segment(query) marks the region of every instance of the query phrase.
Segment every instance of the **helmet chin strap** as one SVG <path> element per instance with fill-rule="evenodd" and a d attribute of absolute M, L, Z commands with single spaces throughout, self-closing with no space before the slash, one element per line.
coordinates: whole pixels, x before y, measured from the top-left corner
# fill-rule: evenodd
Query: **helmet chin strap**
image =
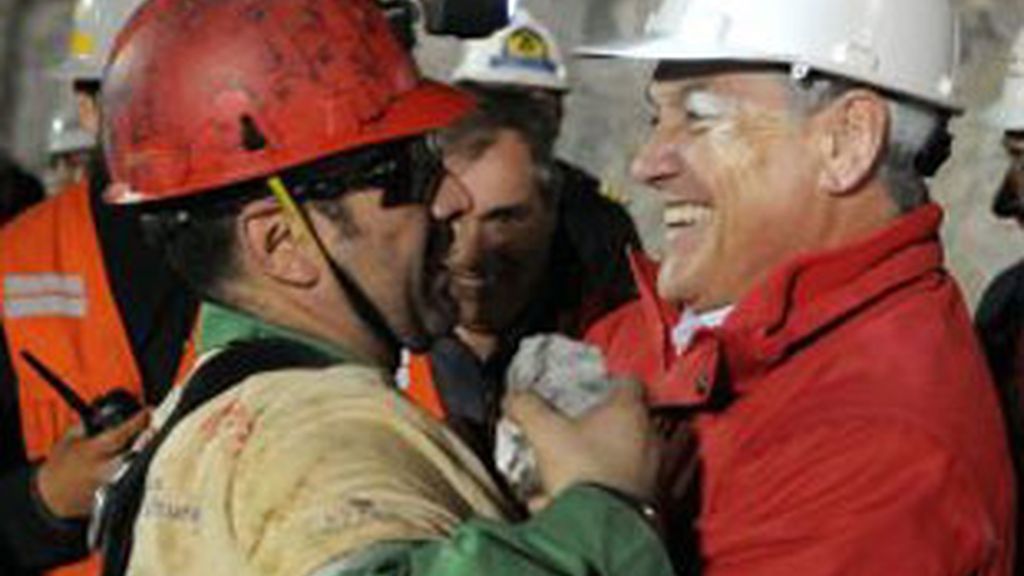
<path fill-rule="evenodd" d="M 344 269 L 331 257 L 322 240 L 313 227 L 306 212 L 302 210 L 279 176 L 269 178 L 267 184 L 272 193 L 285 212 L 291 228 L 303 244 L 310 246 L 326 263 L 336 281 L 345 293 L 354 310 L 361 321 L 386 348 L 389 356 L 389 363 L 397 366 L 403 346 L 402 340 L 388 324 L 383 314 L 353 276 Z"/>

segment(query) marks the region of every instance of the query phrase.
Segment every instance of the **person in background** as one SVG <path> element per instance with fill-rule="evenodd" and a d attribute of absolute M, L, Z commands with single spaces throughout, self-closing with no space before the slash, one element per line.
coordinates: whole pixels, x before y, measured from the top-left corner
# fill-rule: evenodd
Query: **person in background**
<path fill-rule="evenodd" d="M 45 197 L 45 191 L 39 179 L 24 169 L 12 158 L 5 153 L 0 152 L 0 227 L 30 207 L 42 201 Z"/>
<path fill-rule="evenodd" d="M 573 89 L 561 48 L 550 30 L 524 8 L 518 8 L 508 26 L 483 39 L 464 41 L 461 58 L 452 74 L 452 81 L 465 88 L 482 88 L 492 92 L 510 92 L 533 98 L 548 112 L 538 122 L 549 123 L 558 138 L 565 115 L 565 99 Z M 583 169 L 560 158 L 556 161 L 558 169 L 564 171 L 565 186 L 598 192 L 601 185 L 599 180 Z"/>
<path fill-rule="evenodd" d="M 640 240 L 631 217 L 621 205 L 601 195 L 599 181 L 556 157 L 554 150 L 562 118 L 562 100 L 570 88 L 566 68 L 552 34 L 524 11 L 519 11 L 510 25 L 486 39 L 465 42 L 463 57 L 451 79 L 478 99 L 478 110 L 439 135 L 449 172 L 473 197 L 473 207 L 452 220 L 453 242 L 445 261 L 452 278 L 451 291 L 460 311 L 454 335 L 437 340 L 427 356 L 409 356 L 398 380 L 415 396 L 429 399 L 436 413 L 444 416 L 489 461 L 506 371 L 522 337 L 551 332 L 579 338 L 596 320 L 635 297 L 626 253 L 640 248 Z"/>
<path fill-rule="evenodd" d="M 74 89 L 68 91 L 66 86 L 61 85 L 62 91 L 58 107 L 51 120 L 47 141 L 48 164 L 43 178 L 49 195 L 55 195 L 75 187 L 88 180 L 89 166 L 96 144 L 95 126 L 91 129 L 86 129 L 79 118 L 79 104 L 88 102 L 84 96 L 77 96 Z M 57 72 L 60 79 L 65 80 L 66 70 L 62 68 Z"/>
<path fill-rule="evenodd" d="M 1018 494 L 1020 494 L 1022 465 L 1024 460 L 1024 340 L 1021 336 L 1024 331 L 1024 260 L 1000 272 L 984 291 L 975 313 L 975 326 L 1002 402 L 1018 479 Z M 999 99 L 984 113 L 988 122 L 1002 133 L 1002 146 L 1010 163 L 992 203 L 992 212 L 997 218 L 1013 221 L 1024 229 L 1024 31 L 1018 35 L 1011 49 L 1006 74 Z M 1022 516 L 1022 503 L 1018 497 L 1018 521 Z M 1018 539 L 1018 555 L 1024 552 Z"/>
<path fill-rule="evenodd" d="M 565 116 L 565 102 L 572 92 L 572 80 L 562 51 L 553 33 L 525 9 L 520 8 L 513 16 L 509 25 L 484 39 L 464 41 L 460 59 L 452 73 L 452 81 L 462 88 L 499 97 L 503 95 L 516 95 L 533 99 L 543 111 L 534 121 L 554 131 L 555 141 L 559 137 Z M 635 228 L 626 211 L 611 194 L 606 195 L 601 182 L 584 169 L 556 155 L 554 165 L 563 193 L 563 202 L 572 209 L 586 212 L 590 216 L 566 221 L 574 234 L 576 225 L 586 228 L 596 219 L 610 226 L 603 242 L 605 246 L 639 246 Z M 628 272 L 628 264 L 621 258 L 616 258 L 607 269 L 623 273 L 611 266 L 618 266 Z M 610 197 L 615 201 L 596 201 L 594 196 Z M 579 234 L 591 234 L 585 230 L 580 230 Z M 593 257 L 605 257 L 596 252 Z"/>
<path fill-rule="evenodd" d="M 0 229 L 0 502 L 0 561 L 7 563 L 4 575 L 37 574 L 46 570 L 61 575 L 95 576 L 100 564 L 87 551 L 86 530 L 95 491 L 115 468 L 133 436 L 145 426 L 144 413 L 98 437 L 86 437 L 78 424 L 78 416 L 23 358 L 24 351 L 35 355 L 89 403 L 116 389 L 125 390 L 143 404 L 154 405 L 168 393 L 179 371 L 190 364 L 187 341 L 197 313 L 195 299 L 155 251 L 144 244 L 137 215 L 125 209 L 105 205 L 100 199 L 109 182 L 96 145 L 100 114 L 98 101 L 104 66 L 115 35 L 141 0 L 81 0 L 75 9 L 69 56 L 58 72 L 78 105 L 74 148 L 89 147 L 87 172 L 71 178 L 67 188 Z"/>

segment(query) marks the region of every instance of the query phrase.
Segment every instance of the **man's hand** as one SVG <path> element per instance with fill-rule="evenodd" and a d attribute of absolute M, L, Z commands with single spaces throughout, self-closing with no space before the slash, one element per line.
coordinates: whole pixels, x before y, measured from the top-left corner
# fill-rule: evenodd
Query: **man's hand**
<path fill-rule="evenodd" d="M 66 519 L 86 517 L 91 513 L 94 492 L 105 483 L 116 470 L 120 462 L 120 457 L 130 446 L 131 441 L 144 430 L 149 421 L 149 413 L 143 411 L 125 422 L 92 438 L 86 437 L 80 425 L 71 429 L 65 437 L 55 445 L 48 459 L 40 466 L 36 478 L 38 492 L 49 511 L 59 518 Z"/>
<path fill-rule="evenodd" d="M 658 438 L 649 419 L 640 385 L 622 385 L 611 392 L 607 400 L 578 419 L 571 419 L 556 412 L 541 398 L 531 393 L 510 393 L 505 402 L 506 414 L 523 430 L 535 452 L 547 498 L 553 497 L 566 488 L 579 483 L 593 483 L 613 488 L 643 500 L 650 500 L 654 493 L 659 457 Z M 530 507 L 536 510 L 547 502 L 531 502 Z"/>

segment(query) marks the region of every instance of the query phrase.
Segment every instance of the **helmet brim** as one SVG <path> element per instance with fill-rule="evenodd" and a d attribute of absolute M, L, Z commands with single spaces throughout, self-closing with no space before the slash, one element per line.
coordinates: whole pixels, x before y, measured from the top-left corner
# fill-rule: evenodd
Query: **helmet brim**
<path fill-rule="evenodd" d="M 52 136 L 48 142 L 47 151 L 49 155 L 57 155 L 74 153 L 88 151 L 93 149 L 98 145 L 95 136 L 79 128 L 67 131 L 58 136 Z"/>
<path fill-rule="evenodd" d="M 878 79 L 833 62 L 809 61 L 806 57 L 783 54 L 774 54 L 753 50 L 731 47 L 727 50 L 716 50 L 703 44 L 693 45 L 674 35 L 651 35 L 646 37 L 619 40 L 579 47 L 574 50 L 574 55 L 583 58 L 605 58 L 644 61 L 667 61 L 681 63 L 705 64 L 726 63 L 757 63 L 790 66 L 797 62 L 804 64 L 815 70 L 840 76 L 875 86 L 884 91 L 900 94 L 935 106 L 950 113 L 959 114 L 965 110 L 964 106 L 951 97 L 944 97 L 935 91 L 894 81 L 883 83 Z"/>
<path fill-rule="evenodd" d="M 63 81 L 93 81 L 98 82 L 102 81 L 103 75 L 103 70 L 101 66 L 75 59 L 68 59 L 49 70 L 49 76 L 56 80 Z"/>

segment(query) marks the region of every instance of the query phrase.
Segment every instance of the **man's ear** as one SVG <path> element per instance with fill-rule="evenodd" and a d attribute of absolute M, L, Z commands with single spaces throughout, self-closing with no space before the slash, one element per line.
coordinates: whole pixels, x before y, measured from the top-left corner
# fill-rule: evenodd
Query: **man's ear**
<path fill-rule="evenodd" d="M 256 270 L 275 281 L 295 287 L 308 287 L 313 285 L 319 280 L 321 271 L 315 260 L 315 256 L 296 234 L 285 212 L 273 198 L 266 198 L 247 204 L 242 210 L 238 220 L 238 230 L 245 257 Z"/>
<path fill-rule="evenodd" d="M 854 89 L 843 94 L 817 115 L 818 129 L 817 134 L 822 160 L 819 186 L 831 195 L 844 195 L 856 192 L 874 173 L 883 155 L 887 143 L 890 118 L 888 105 L 882 97 L 868 90 Z"/>

